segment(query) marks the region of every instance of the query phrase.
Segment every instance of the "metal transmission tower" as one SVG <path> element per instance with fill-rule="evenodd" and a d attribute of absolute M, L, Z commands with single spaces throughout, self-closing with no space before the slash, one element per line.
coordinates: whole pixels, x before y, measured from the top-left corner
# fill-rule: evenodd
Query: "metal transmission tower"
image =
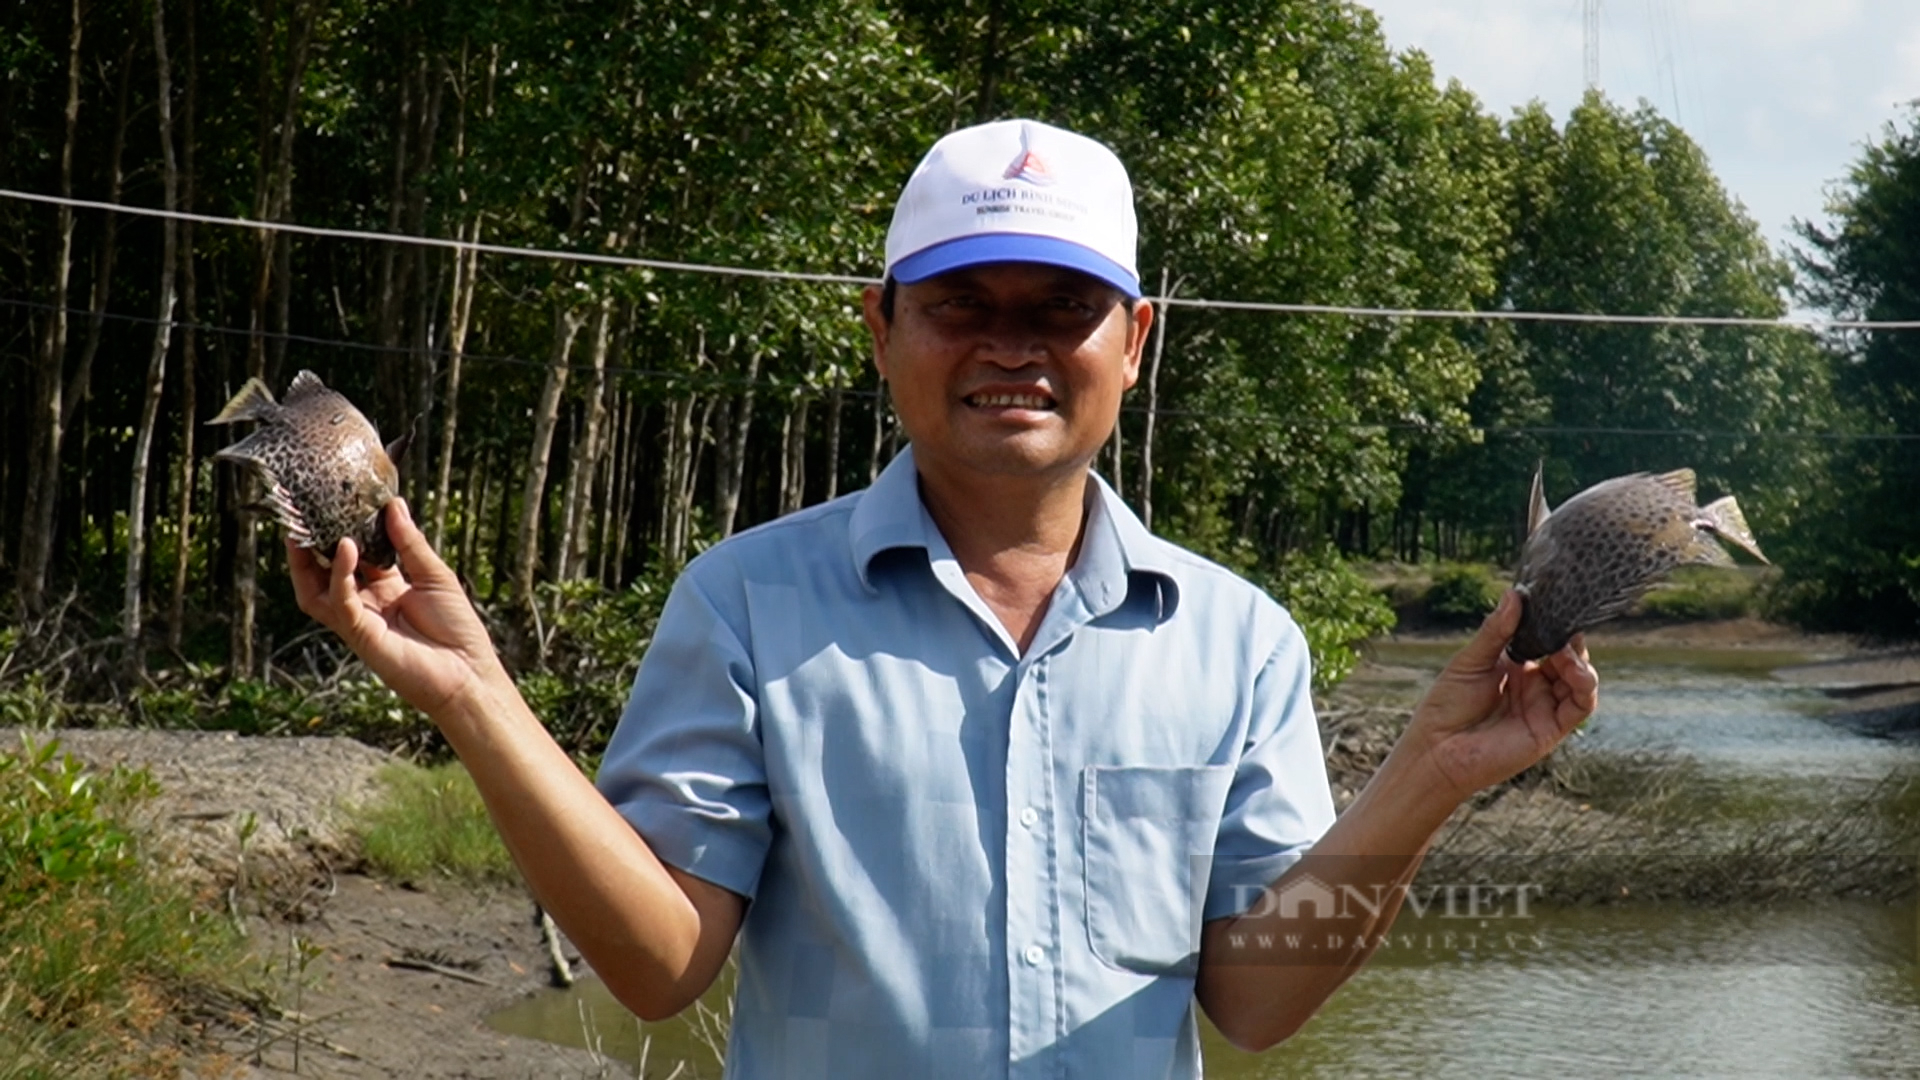
<path fill-rule="evenodd" d="M 1585 87 L 1589 90 L 1598 89 L 1599 82 L 1600 9 L 1602 0 L 1583 0 L 1584 74 Z"/>

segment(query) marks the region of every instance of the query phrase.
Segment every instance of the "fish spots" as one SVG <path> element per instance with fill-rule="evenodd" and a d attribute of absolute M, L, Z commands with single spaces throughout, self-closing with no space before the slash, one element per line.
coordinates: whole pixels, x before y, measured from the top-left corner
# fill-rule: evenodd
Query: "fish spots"
<path fill-rule="evenodd" d="M 342 395 L 326 387 L 311 371 L 301 371 L 294 379 L 283 402 L 276 402 L 260 380 L 250 380 L 212 423 L 256 422 L 259 426 L 243 440 L 216 453 L 215 458 L 244 465 L 259 474 L 269 487 L 268 507 L 298 545 L 312 549 L 325 564 L 341 538 L 353 536 L 366 564 L 391 567 L 396 557 L 384 526 L 384 506 L 398 494 L 398 474 L 370 421 Z"/>
<path fill-rule="evenodd" d="M 1519 628 L 1508 650 L 1518 660 L 1532 659 L 1558 650 L 1574 633 L 1622 614 L 1663 576 L 1682 563 L 1722 563 L 1730 561 L 1715 537 L 1729 534 L 1742 547 L 1760 556 L 1731 497 L 1718 501 L 1711 514 L 1696 506 L 1691 469 L 1656 475 L 1638 473 L 1601 482 L 1577 494 L 1556 510 L 1547 511 L 1536 482 L 1535 528 L 1522 552 L 1516 584 L 1525 591 L 1527 600 Z M 1703 526 L 1703 517 L 1720 524 Z"/>

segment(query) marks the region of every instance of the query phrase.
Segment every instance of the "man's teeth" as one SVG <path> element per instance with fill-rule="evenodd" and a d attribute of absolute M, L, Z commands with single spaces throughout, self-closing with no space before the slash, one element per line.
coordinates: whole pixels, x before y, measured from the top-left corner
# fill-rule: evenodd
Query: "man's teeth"
<path fill-rule="evenodd" d="M 1030 409 L 1044 409 L 1052 406 L 1049 398 L 1039 395 L 1009 394 L 982 394 L 971 396 L 970 401 L 977 406 L 986 407 L 1012 407 Z"/>

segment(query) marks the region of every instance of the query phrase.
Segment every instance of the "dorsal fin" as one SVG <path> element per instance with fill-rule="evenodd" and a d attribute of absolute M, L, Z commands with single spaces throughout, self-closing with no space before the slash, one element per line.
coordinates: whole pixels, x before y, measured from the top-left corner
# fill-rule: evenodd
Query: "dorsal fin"
<path fill-rule="evenodd" d="M 1551 513 L 1544 498 L 1543 479 L 1544 460 L 1537 462 L 1531 486 L 1526 535 L 1531 537 Z"/>
<path fill-rule="evenodd" d="M 324 392 L 328 389 L 319 377 L 310 370 L 303 369 L 295 375 L 286 392 L 285 399 L 287 403 L 291 404 L 311 394 Z"/>
<path fill-rule="evenodd" d="M 249 379 L 216 416 L 206 423 L 212 425 L 225 424 L 243 421 L 257 421 L 271 418 L 280 408 L 267 387 L 258 377 Z"/>
<path fill-rule="evenodd" d="M 1653 475 L 1653 481 L 1665 487 L 1676 494 L 1683 496 L 1689 504 L 1694 503 L 1696 496 L 1696 478 L 1693 468 L 1680 468 L 1669 472 Z"/>

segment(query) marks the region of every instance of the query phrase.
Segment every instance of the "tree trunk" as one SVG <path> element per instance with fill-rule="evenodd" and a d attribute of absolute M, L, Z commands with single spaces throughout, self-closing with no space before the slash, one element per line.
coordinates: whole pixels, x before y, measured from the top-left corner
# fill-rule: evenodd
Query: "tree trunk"
<path fill-rule="evenodd" d="M 586 518 L 590 511 L 596 469 L 601 452 L 600 437 L 606 411 L 604 397 L 607 384 L 605 370 L 611 336 L 612 301 L 610 297 L 602 300 L 593 313 L 590 337 L 591 383 L 585 396 L 582 421 L 571 452 L 563 500 L 561 535 L 556 550 L 555 569 L 557 578 L 568 581 L 582 576 L 588 546 Z"/>
<path fill-rule="evenodd" d="M 826 486 L 822 501 L 831 501 L 837 497 L 840 462 L 840 446 L 844 392 L 837 379 L 828 395 L 828 415 L 826 439 L 827 447 L 827 460 L 825 468 Z"/>
<path fill-rule="evenodd" d="M 746 445 L 750 431 L 754 402 L 753 386 L 759 373 L 760 355 L 756 349 L 750 357 L 744 380 L 744 387 L 732 405 L 730 431 L 725 435 L 720 447 L 721 453 L 717 463 L 715 524 L 719 537 L 724 539 L 732 533 L 744 480 Z"/>
<path fill-rule="evenodd" d="M 781 462 L 779 516 L 799 510 L 804 505 L 805 487 L 805 441 L 809 401 L 804 393 L 796 394 L 783 421 L 783 442 Z"/>
<path fill-rule="evenodd" d="M 632 505 L 633 402 L 631 396 L 621 392 L 615 392 L 615 423 L 606 472 L 606 512 L 603 516 L 596 576 L 608 588 L 618 587 Z"/>
<path fill-rule="evenodd" d="M 491 453 L 481 453 L 466 470 L 466 489 L 463 495 L 463 510 L 456 568 L 461 580 L 470 584 L 473 579 L 479 529 L 478 524 L 488 503 L 492 473 L 489 464 Z"/>
<path fill-rule="evenodd" d="M 1142 523 L 1151 530 L 1152 524 L 1153 452 L 1158 403 L 1158 376 L 1163 355 L 1170 310 L 1170 305 L 1163 304 L 1157 315 L 1155 343 L 1146 378 L 1146 408 L 1141 449 L 1140 514 Z M 1160 292 L 1163 298 L 1171 297 L 1168 284 L 1168 270 L 1162 267 Z"/>
<path fill-rule="evenodd" d="M 195 432 L 197 424 L 197 277 L 194 261 L 194 229 L 191 220 L 179 223 L 181 303 L 185 324 L 182 333 L 179 469 L 176 494 L 177 541 L 167 631 L 168 649 L 178 655 L 182 645 L 193 530 L 193 499 L 197 476 L 195 457 Z M 197 104 L 197 13 L 194 0 L 188 0 L 186 7 L 186 86 L 182 120 L 183 150 L 180 205 L 188 213 L 195 208 L 195 176 Z"/>
<path fill-rule="evenodd" d="M 73 208 L 63 205 L 57 209 L 57 236 L 49 316 L 40 347 L 38 390 L 34 405 L 34 431 L 30 443 L 26 503 L 21 523 L 19 593 L 23 608 L 30 613 L 41 610 L 52 554 L 54 509 L 57 498 L 64 411 L 62 400 L 67 331 L 67 304 L 74 226 Z M 73 195 L 73 162 L 80 102 L 83 27 L 81 0 L 72 0 L 68 76 L 60 170 L 60 195 L 69 198 Z"/>
<path fill-rule="evenodd" d="M 70 430 L 78 407 L 90 390 L 90 374 L 99 349 L 117 256 L 117 213 L 108 209 L 103 215 L 101 241 L 90 293 L 88 330 L 76 368 L 67 381 L 62 400 L 62 432 Z M 115 130 L 109 156 L 107 203 L 115 207 L 120 203 L 124 179 L 123 161 L 128 123 L 128 101 L 135 46 L 130 42 L 120 61 L 121 72 L 117 89 Z"/>
<path fill-rule="evenodd" d="M 465 342 L 470 328 L 471 310 L 477 282 L 477 249 L 463 248 L 454 252 L 446 347 L 448 353 L 446 382 L 442 391 L 443 405 L 440 447 L 434 494 L 431 539 L 436 548 L 443 543 L 450 491 L 450 483 L 458 417 L 458 399 Z M 453 157 L 457 168 L 465 162 L 467 96 L 465 48 L 463 44 L 458 108 L 455 117 Z M 476 243 L 480 240 L 483 219 L 477 212 L 466 226 L 456 225 L 455 237 Z M 467 201 L 467 193 L 463 185 L 456 193 L 463 212 Z"/>
<path fill-rule="evenodd" d="M 312 3 L 298 4 L 290 19 L 290 35 L 281 90 L 278 133 L 263 119 L 259 151 L 263 164 L 256 190 L 255 217 L 261 221 L 281 221 L 290 209 L 292 158 L 314 12 Z M 270 366 L 276 370 L 284 351 L 284 339 L 277 337 L 268 345 L 267 306 L 270 297 L 275 299 L 279 333 L 285 333 L 290 287 L 285 271 L 291 259 L 288 235 L 262 229 L 258 246 L 259 263 L 250 304 L 250 334 L 247 366 L 249 377 L 267 378 Z M 258 547 L 256 521 L 249 515 L 240 522 L 235 545 L 233 599 L 229 649 L 230 674 L 237 678 L 251 677 L 255 670 L 254 630 L 257 602 Z M 242 505 L 257 501 L 257 484 L 246 470 L 238 470 L 236 492 Z M 273 19 L 263 20 L 262 35 L 273 34 Z M 263 65 L 271 50 L 267 42 L 262 42 Z M 275 289 L 276 270 L 281 281 Z"/>
<path fill-rule="evenodd" d="M 573 344 L 585 320 L 581 313 L 556 305 L 554 316 L 553 339 L 545 382 L 534 412 L 534 427 L 524 487 L 513 577 L 516 603 L 529 613 L 533 611 L 535 574 L 539 559 L 539 531 L 545 510 L 544 499 L 553 439 L 568 375 L 568 365 Z"/>
<path fill-rule="evenodd" d="M 169 348 L 175 300 L 174 292 L 177 254 L 177 222 L 171 217 L 163 220 L 163 248 L 157 322 L 147 373 L 144 402 L 134 450 L 122 621 L 129 674 L 144 675 L 144 652 L 141 646 L 141 622 L 144 573 L 146 506 L 149 460 L 164 382 L 165 362 Z M 164 19 L 164 0 L 154 0 L 153 26 L 158 85 L 159 138 L 162 146 L 164 207 L 171 212 L 177 205 L 179 174 L 173 146 L 170 61 L 167 52 Z"/>
<path fill-rule="evenodd" d="M 692 393 L 676 399 L 669 404 L 665 423 L 666 447 L 664 466 L 661 470 L 660 502 L 659 557 L 667 566 L 677 566 L 685 547 L 687 527 L 683 514 L 681 491 L 691 470 L 693 431 L 693 416 L 696 400 Z"/>

